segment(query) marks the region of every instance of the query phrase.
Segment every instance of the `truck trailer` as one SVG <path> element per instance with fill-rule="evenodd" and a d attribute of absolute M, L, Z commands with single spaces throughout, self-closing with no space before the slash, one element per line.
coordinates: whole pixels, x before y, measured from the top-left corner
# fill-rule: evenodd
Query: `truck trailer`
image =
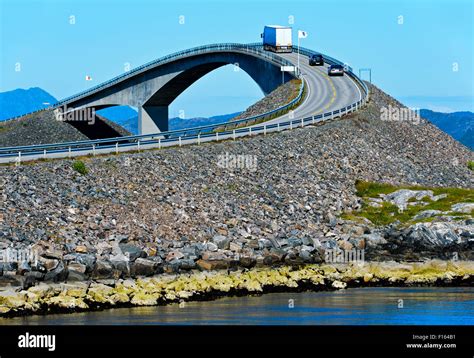
<path fill-rule="evenodd" d="M 262 35 L 263 40 L 263 44 L 264 50 L 281 53 L 284 52 L 292 52 L 292 28 L 283 26 L 274 25 L 264 26 L 264 31 Z"/>

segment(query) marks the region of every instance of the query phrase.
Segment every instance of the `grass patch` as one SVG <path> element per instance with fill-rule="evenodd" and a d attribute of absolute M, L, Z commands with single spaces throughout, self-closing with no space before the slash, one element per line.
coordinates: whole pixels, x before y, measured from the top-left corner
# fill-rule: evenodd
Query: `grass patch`
<path fill-rule="evenodd" d="M 376 183 L 357 180 L 355 184 L 356 190 L 357 190 L 356 194 L 360 197 L 378 197 L 378 194 L 388 194 L 397 190 L 397 187 L 389 184 L 381 183 Z"/>
<path fill-rule="evenodd" d="M 77 161 L 74 161 L 72 167 L 74 170 L 82 175 L 86 175 L 88 172 L 88 170 L 84 162 L 79 160 L 75 160 Z"/>
<path fill-rule="evenodd" d="M 471 171 L 474 171 L 474 161 L 468 161 L 467 166 Z"/>
<path fill-rule="evenodd" d="M 355 185 L 357 195 L 363 199 L 363 204 L 361 210 L 357 212 L 346 213 L 341 216 L 345 219 L 354 221 L 357 217 L 369 219 L 374 225 L 380 226 L 384 226 L 398 221 L 402 224 L 411 224 L 415 222 L 428 222 L 433 220 L 433 217 L 417 220 L 413 218 L 419 213 L 426 210 L 437 210 L 445 212 L 457 219 L 466 219 L 474 216 L 474 211 L 469 214 L 461 213 L 451 212 L 451 205 L 458 203 L 474 203 L 474 189 L 450 188 L 435 188 L 420 186 L 399 186 L 383 183 L 378 183 L 362 181 L 356 181 Z M 374 207 L 370 205 L 370 198 L 380 198 L 380 194 L 389 194 L 401 189 L 422 190 L 429 190 L 433 191 L 434 195 L 446 194 L 445 198 L 434 201 L 426 197 L 421 200 L 424 204 L 409 205 L 404 211 L 400 211 L 396 205 L 386 202 L 381 203 L 381 207 Z M 410 199 L 408 202 L 415 203 L 416 199 Z"/>

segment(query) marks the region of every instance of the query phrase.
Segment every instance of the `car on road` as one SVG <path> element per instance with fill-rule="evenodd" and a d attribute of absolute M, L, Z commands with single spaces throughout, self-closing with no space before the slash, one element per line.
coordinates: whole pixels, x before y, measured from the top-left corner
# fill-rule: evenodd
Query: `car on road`
<path fill-rule="evenodd" d="M 310 56 L 309 61 L 309 65 L 312 66 L 320 66 L 324 65 L 324 59 L 322 55 L 320 54 L 314 54 Z"/>
<path fill-rule="evenodd" d="M 344 74 L 344 66 L 338 64 L 334 64 L 330 66 L 328 70 L 328 75 L 331 76 L 338 76 L 336 75 L 343 76 Z"/>

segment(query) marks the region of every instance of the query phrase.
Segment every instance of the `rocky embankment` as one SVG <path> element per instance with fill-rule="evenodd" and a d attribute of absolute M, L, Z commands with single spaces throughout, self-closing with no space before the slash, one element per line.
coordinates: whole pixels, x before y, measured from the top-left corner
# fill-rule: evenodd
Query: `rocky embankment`
<path fill-rule="evenodd" d="M 18 146 L 67 142 L 71 141 L 88 140 L 90 138 L 72 125 L 62 121 L 57 120 L 52 110 L 45 110 L 37 113 L 11 120 L 0 122 L 0 147 Z M 102 122 L 102 128 L 106 128 L 110 127 L 110 132 L 117 133 L 113 136 L 126 136 L 131 134 L 121 126 L 101 116 L 96 115 L 95 122 Z"/>
<path fill-rule="evenodd" d="M 307 290 L 317 291 L 343 289 L 347 287 L 372 286 L 471 286 L 474 282 L 474 262 L 465 262 L 430 261 L 422 264 L 392 262 L 348 265 L 308 265 L 297 268 L 287 267 L 254 269 L 230 272 L 226 271 L 202 272 L 177 275 L 166 274 L 136 280 L 124 279 L 95 282 L 85 282 L 50 284 L 42 283 L 26 290 L 5 290 L 0 296 L 0 316 L 6 317 L 29 314 L 41 314 L 57 312 L 74 312 L 114 307 L 160 305 L 191 300 L 207 300 L 222 296 L 254 294 L 284 291 L 299 292 Z"/>
<path fill-rule="evenodd" d="M 356 193 L 355 180 L 362 180 L 397 184 L 473 188 L 473 174 L 465 164 L 474 157 L 472 152 L 429 123 L 391 122 L 380 120 L 380 107 L 396 106 L 398 102 L 372 86 L 372 100 L 364 109 L 334 122 L 270 135 L 212 144 L 106 157 L 84 158 L 87 174 L 75 172 L 71 159 L 0 167 L 0 250 L 13 250 L 18 253 L 34 253 L 35 260 L 15 260 L 1 263 L 0 288 L 7 291 L 15 287 L 25 290 L 41 282 L 105 281 L 112 286 L 127 278 L 226 269 L 249 269 L 284 265 L 294 267 L 327 261 L 328 252 L 363 250 L 366 260 L 423 260 L 434 258 L 472 259 L 474 236 L 472 218 L 449 215 L 439 221 L 419 222 L 404 228 L 392 224 L 382 228 L 370 222 L 345 219 L 341 214 L 363 210 L 365 203 Z"/>
<path fill-rule="evenodd" d="M 88 138 L 72 126 L 56 119 L 53 111 L 45 110 L 33 114 L 24 116 L 16 119 L 0 122 L 0 147 L 18 146 L 29 145 L 54 143 L 72 141 L 87 140 Z"/>
<path fill-rule="evenodd" d="M 292 80 L 280 86 L 262 99 L 248 108 L 243 112 L 239 115 L 231 119 L 233 120 L 237 120 L 251 117 L 266 113 L 276 109 L 283 105 L 288 103 L 298 96 L 300 90 L 301 82 L 298 80 Z"/>

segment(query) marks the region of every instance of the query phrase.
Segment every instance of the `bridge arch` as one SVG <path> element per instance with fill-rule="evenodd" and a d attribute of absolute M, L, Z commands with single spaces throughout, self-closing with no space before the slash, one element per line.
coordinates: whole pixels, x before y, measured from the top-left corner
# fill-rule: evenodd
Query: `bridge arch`
<path fill-rule="evenodd" d="M 219 51 L 211 50 L 203 53 L 180 57 L 174 60 L 150 67 L 133 75 L 127 76 L 122 80 L 88 94 L 77 96 L 67 101 L 67 105 L 74 108 L 93 107 L 106 107 L 116 105 L 128 105 L 139 109 L 139 132 L 143 134 L 154 133 L 168 130 L 168 106 L 186 89 L 202 77 L 216 69 L 229 64 L 237 65 L 251 77 L 258 85 L 264 94 L 268 94 L 282 84 L 282 75 L 279 62 L 265 54 L 262 49 L 249 52 L 238 50 Z M 293 78 L 292 74 L 284 72 L 283 81 L 287 82 Z"/>

